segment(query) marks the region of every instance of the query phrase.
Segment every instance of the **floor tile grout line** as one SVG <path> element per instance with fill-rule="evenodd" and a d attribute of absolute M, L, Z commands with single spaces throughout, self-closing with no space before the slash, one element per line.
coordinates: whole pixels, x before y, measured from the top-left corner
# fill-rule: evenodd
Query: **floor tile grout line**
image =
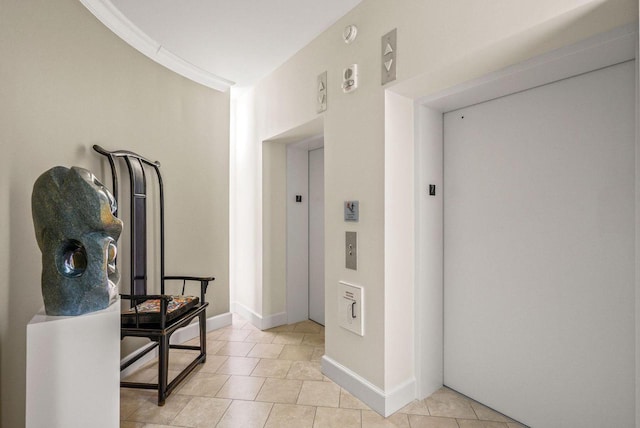
<path fill-rule="evenodd" d="M 224 418 L 229 411 L 235 400 L 230 400 L 230 402 L 225 411 L 218 421 L 215 426 L 217 427 Z"/>
<path fill-rule="evenodd" d="M 287 379 L 290 371 L 291 371 L 291 370 L 293 366 L 294 362 L 290 362 L 290 364 L 286 374 L 285 373 L 284 379 Z"/>
<path fill-rule="evenodd" d="M 262 428 L 264 428 L 268 422 L 270 416 L 272 412 L 275 405 L 275 403 L 271 403 L 270 402 L 271 406 L 269 410 L 269 412 L 267 416 L 267 417 L 262 425 Z"/>
<path fill-rule="evenodd" d="M 314 415 L 312 423 L 312 427 L 315 426 L 316 419 L 317 415 L 318 406 L 314 406 Z"/>
<path fill-rule="evenodd" d="M 299 390 L 297 395 L 295 404 L 298 405 L 298 401 L 300 397 L 301 391 L 302 393 L 302 388 L 304 384 L 304 381 L 301 381 L 300 388 L 300 390 Z"/>
<path fill-rule="evenodd" d="M 474 413 L 474 414 L 476 417 L 476 419 L 481 420 L 477 413 L 475 408 L 474 407 L 471 403 L 470 401 L 469 404 L 469 405 Z M 457 420 L 456 421 L 457 423 Z"/>

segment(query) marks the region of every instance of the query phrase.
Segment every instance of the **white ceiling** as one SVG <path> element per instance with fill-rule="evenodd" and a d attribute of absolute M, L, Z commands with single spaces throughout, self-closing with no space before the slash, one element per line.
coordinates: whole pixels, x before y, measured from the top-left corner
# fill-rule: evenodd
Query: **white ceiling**
<path fill-rule="evenodd" d="M 154 45 L 146 54 L 153 58 L 153 50 L 165 52 L 164 57 L 174 56 L 181 60 L 182 68 L 191 64 L 201 71 L 234 83 L 238 86 L 249 86 L 266 76 L 358 4 L 360 0 L 123 0 L 81 0 L 94 14 L 117 33 L 116 28 L 105 21 L 105 14 L 95 10 L 107 8 L 120 17 L 120 21 L 127 21 L 128 36 L 119 35 L 133 45 L 131 34 L 143 39 L 147 45 Z"/>

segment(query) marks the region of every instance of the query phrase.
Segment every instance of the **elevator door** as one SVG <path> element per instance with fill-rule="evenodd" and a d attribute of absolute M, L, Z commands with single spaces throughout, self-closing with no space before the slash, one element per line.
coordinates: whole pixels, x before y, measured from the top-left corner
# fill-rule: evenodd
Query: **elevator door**
<path fill-rule="evenodd" d="M 444 276 L 444 384 L 526 424 L 537 427 L 593 427 L 634 425 L 634 302 L 635 62 L 628 62 L 444 114 Z"/>

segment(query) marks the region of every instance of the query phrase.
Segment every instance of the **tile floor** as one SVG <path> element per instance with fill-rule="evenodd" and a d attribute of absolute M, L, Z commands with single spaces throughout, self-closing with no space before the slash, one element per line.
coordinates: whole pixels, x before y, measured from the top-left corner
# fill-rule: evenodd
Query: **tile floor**
<path fill-rule="evenodd" d="M 324 327 L 310 321 L 279 327 L 262 332 L 234 314 L 232 326 L 207 333 L 208 354 L 206 363 L 200 367 L 169 396 L 164 407 L 156 406 L 157 394 L 153 391 L 121 388 L 121 428 L 220 427 L 262 428 L 387 427 L 420 428 L 523 428 L 523 426 L 494 411 L 447 388 L 443 388 L 424 400 L 416 400 L 386 419 L 380 416 L 359 400 L 323 375 L 320 370 L 320 359 L 324 352 Z M 185 354 L 191 351 L 171 350 L 170 371 L 185 366 L 193 357 Z M 147 382 L 157 377 L 155 364 L 149 363 L 128 378 Z"/>

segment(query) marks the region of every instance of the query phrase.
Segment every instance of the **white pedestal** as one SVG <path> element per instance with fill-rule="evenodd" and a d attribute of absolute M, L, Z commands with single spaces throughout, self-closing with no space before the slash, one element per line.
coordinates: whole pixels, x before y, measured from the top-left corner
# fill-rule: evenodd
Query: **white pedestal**
<path fill-rule="evenodd" d="M 113 428 L 119 426 L 119 380 L 120 344 L 120 305 L 119 301 L 104 310 L 75 317 L 45 316 L 44 309 L 35 315 L 27 327 L 26 410 L 26 428 L 45 428 L 79 428 Z"/>

